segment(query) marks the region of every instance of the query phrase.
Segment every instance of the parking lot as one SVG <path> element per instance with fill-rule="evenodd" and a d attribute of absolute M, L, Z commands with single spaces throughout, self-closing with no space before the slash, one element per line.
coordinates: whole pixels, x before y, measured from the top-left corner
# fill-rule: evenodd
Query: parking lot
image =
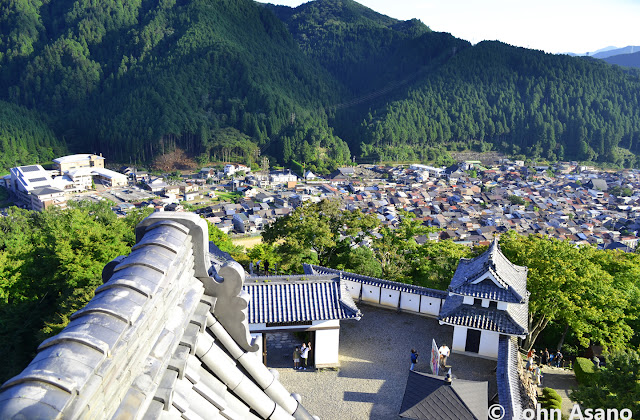
<path fill-rule="evenodd" d="M 117 198 L 118 200 L 126 202 L 139 202 L 157 198 L 157 196 L 148 191 L 141 189 L 137 187 L 130 187 L 128 188 L 112 188 L 107 191 L 102 192 L 102 194 L 108 194 Z"/>

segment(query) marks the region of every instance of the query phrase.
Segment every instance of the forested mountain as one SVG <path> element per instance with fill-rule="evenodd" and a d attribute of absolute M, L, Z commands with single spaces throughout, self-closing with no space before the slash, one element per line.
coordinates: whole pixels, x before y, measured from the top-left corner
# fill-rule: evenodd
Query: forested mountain
<path fill-rule="evenodd" d="M 0 173 L 8 168 L 21 165 L 47 162 L 66 153 L 67 149 L 65 145 L 57 139 L 53 131 L 37 112 L 0 100 Z"/>
<path fill-rule="evenodd" d="M 125 161 L 134 160 L 147 161 L 155 155 L 177 146 L 193 154 L 221 155 L 226 148 L 237 149 L 232 157 L 255 158 L 231 144 L 242 143 L 245 134 L 265 150 L 273 149 L 282 154 L 273 141 L 285 132 L 297 141 L 291 153 L 303 154 L 302 147 L 327 150 L 327 157 L 339 162 L 348 161 L 350 156 L 346 144 L 332 135 L 321 104 L 338 102 L 344 89 L 322 68 L 303 55 L 282 23 L 269 11 L 248 0 L 211 0 L 150 2 L 115 0 L 95 2 L 69 0 L 52 2 L 27 1 L 7 3 L 3 7 L 0 38 L 1 95 L 9 100 L 38 110 L 52 116 L 58 136 L 63 136 L 73 150 L 99 150 L 112 160 Z M 238 141 L 229 138 L 229 132 L 237 134 Z M 236 131 L 219 131 L 231 127 Z"/>
<path fill-rule="evenodd" d="M 349 143 L 352 152 L 366 160 L 433 160 L 442 156 L 443 144 L 448 149 L 473 147 L 479 150 L 498 149 L 509 153 L 542 158 L 611 162 L 626 166 L 635 165 L 640 149 L 640 111 L 637 106 L 640 95 L 640 72 L 629 73 L 589 58 L 547 54 L 540 51 L 517 48 L 498 42 L 483 42 L 475 46 L 446 34 L 432 32 L 418 21 L 394 22 L 369 11 L 365 13 L 353 0 L 317 0 L 292 9 L 272 6 L 276 13 L 287 25 L 303 51 L 324 66 L 346 86 L 355 86 L 354 78 L 363 81 L 364 89 L 355 89 L 355 96 L 337 107 L 335 125 L 337 133 Z M 352 74 L 346 56 L 368 64 Z"/>
<path fill-rule="evenodd" d="M 493 148 L 530 157 L 571 158 L 634 165 L 637 158 L 624 150 L 640 153 L 639 75 L 592 59 L 551 55 L 497 43 L 482 43 L 475 46 L 444 33 L 433 32 L 420 20 L 400 21 L 378 14 L 352 0 L 318 0 L 293 8 L 259 4 L 249 0 L 164 0 L 159 2 L 114 0 L 62 0 L 54 2 L 19 0 L 0 5 L 0 99 L 30 109 L 34 126 L 46 121 L 56 134 L 46 138 L 53 149 L 64 142 L 71 152 L 102 152 L 110 161 L 147 161 L 178 146 L 204 163 L 222 158 L 254 163 L 259 151 L 283 163 L 296 160 L 321 173 L 350 161 L 352 153 L 364 159 L 430 159 L 445 156 L 444 149 Z M 37 151 L 37 140 L 27 133 L 18 143 Z M 16 163 L 2 161 L 3 168 Z"/>
<path fill-rule="evenodd" d="M 640 79 L 637 73 L 630 74 L 593 59 L 560 56 L 522 49 L 495 42 L 483 42 L 461 52 L 410 90 L 406 98 L 389 103 L 383 108 L 375 110 L 362 124 L 363 133 L 361 137 L 370 140 L 362 149 L 363 155 L 386 153 L 404 159 L 421 158 L 425 147 L 444 142 L 461 142 L 472 147 L 474 140 L 480 149 L 495 148 L 515 154 L 553 159 L 594 160 L 634 165 L 637 158 L 624 150 L 640 153 L 640 110 L 637 105 L 640 94 Z"/>

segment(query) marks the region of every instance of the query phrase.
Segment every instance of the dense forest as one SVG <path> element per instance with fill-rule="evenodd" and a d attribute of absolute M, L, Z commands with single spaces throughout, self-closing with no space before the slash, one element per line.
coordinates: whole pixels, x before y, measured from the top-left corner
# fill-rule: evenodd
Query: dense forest
<path fill-rule="evenodd" d="M 494 42 L 484 42 L 474 46 L 449 34 L 435 32 L 419 20 L 399 21 L 379 14 L 351 0 L 316 0 L 294 8 L 259 4 L 249 0 L 164 0 L 159 2 L 112 0 L 93 2 L 86 0 L 39 1 L 17 0 L 0 5 L 0 98 L 13 116 L 12 128 L 0 127 L 2 138 L 11 138 L 11 157 L 0 161 L 0 168 L 28 163 L 61 152 L 102 152 L 111 162 L 146 162 L 178 147 L 200 162 L 227 160 L 252 164 L 263 154 L 280 163 L 301 162 L 314 171 L 326 172 L 352 161 L 403 160 L 433 161 L 446 156 L 445 150 L 498 150 L 531 158 L 570 159 L 634 166 L 640 153 L 640 120 L 639 115 L 640 73 L 589 58 L 551 55 Z"/>
<path fill-rule="evenodd" d="M 26 164 L 43 163 L 65 154 L 67 149 L 65 144 L 59 140 L 47 122 L 43 120 L 42 115 L 23 107 L 6 102 L 0 100 L 0 173 L 11 167 Z"/>
<path fill-rule="evenodd" d="M 89 200 L 77 203 L 71 202 L 68 210 L 50 209 L 41 213 L 10 207 L 6 217 L 0 217 L 0 353 L 4 362 L 0 368 L 0 383 L 19 373 L 35 355 L 37 347 L 44 339 L 56 334 L 69 322 L 71 314 L 82 307 L 93 297 L 95 288 L 102 284 L 101 275 L 104 265 L 119 255 L 127 255 L 135 241 L 134 226 L 152 210 L 135 212 L 124 218 L 118 218 L 107 203 L 92 204 Z"/>

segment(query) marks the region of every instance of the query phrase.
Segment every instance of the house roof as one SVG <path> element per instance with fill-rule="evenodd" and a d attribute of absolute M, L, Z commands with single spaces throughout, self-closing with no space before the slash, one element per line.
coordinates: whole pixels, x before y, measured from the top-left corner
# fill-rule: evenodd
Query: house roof
<path fill-rule="evenodd" d="M 75 154 L 73 155 L 69 155 L 53 159 L 53 162 L 60 163 L 58 164 L 64 163 L 84 161 L 88 161 L 92 159 L 90 158 L 105 160 L 105 157 L 99 156 L 92 154 Z"/>
<path fill-rule="evenodd" d="M 293 276 L 293 281 L 288 281 L 284 278 L 271 276 L 264 278 L 269 282 L 248 283 L 255 278 L 249 278 L 243 289 L 251 296 L 248 308 L 248 320 L 249 324 L 264 323 L 280 323 L 360 318 L 362 314 L 349 294 L 345 284 L 337 276 Z"/>
<path fill-rule="evenodd" d="M 488 382 L 471 381 L 458 379 L 453 379 L 450 383 L 446 382 L 444 377 L 414 371 L 410 371 L 399 415 L 404 418 L 432 420 L 486 420 L 488 411 Z"/>
<path fill-rule="evenodd" d="M 497 332 L 502 334 L 522 336 L 528 334 L 528 304 L 510 304 L 506 310 L 499 310 L 495 308 L 484 308 L 478 305 L 469 305 L 463 303 L 464 297 L 459 295 L 450 295 L 446 299 L 440 311 L 439 318 L 441 323 Z"/>
<path fill-rule="evenodd" d="M 515 265 L 508 260 L 500 250 L 497 237 L 484 253 L 473 259 L 462 258 L 459 263 L 449 286 L 449 292 L 481 298 L 514 303 L 527 303 L 529 294 L 526 288 L 527 280 L 527 267 Z M 497 282 L 488 279 L 481 280 L 488 272 Z"/>
<path fill-rule="evenodd" d="M 31 194 L 38 196 L 45 195 L 60 193 L 63 193 L 64 191 L 60 189 L 54 187 L 44 186 L 46 187 L 37 188 L 33 190 L 32 190 Z"/>
<path fill-rule="evenodd" d="M 603 179 L 597 178 L 593 178 L 590 180 L 590 184 L 592 188 L 602 191 L 607 191 L 608 187 L 607 182 Z"/>
<path fill-rule="evenodd" d="M 69 325 L 58 334 L 42 343 L 35 358 L 21 374 L 11 379 L 0 388 L 0 418 L 214 418 L 247 419 L 265 418 L 312 419 L 309 414 L 278 381 L 277 377 L 263 365 L 256 353 L 258 347 L 250 338 L 244 313 L 248 298 L 241 292 L 245 273 L 237 262 L 227 262 L 216 274 L 208 264 L 207 222 L 191 213 L 154 213 L 136 227 L 137 242 L 128 256 L 116 258 L 103 269 L 104 284 L 97 289 L 95 296 L 87 305 L 72 316 Z"/>
<path fill-rule="evenodd" d="M 447 297 L 447 292 L 441 290 L 433 289 L 385 280 L 335 269 L 328 268 L 309 264 L 303 264 L 303 267 L 305 274 L 334 274 L 345 280 L 357 282 L 362 284 L 377 285 L 377 286 L 384 285 L 385 288 L 398 291 L 443 299 L 443 298 Z"/>

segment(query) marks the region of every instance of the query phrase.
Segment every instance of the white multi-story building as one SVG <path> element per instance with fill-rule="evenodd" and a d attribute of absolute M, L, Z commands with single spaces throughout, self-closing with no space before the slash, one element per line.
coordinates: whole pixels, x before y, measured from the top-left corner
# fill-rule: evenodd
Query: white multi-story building
<path fill-rule="evenodd" d="M 105 158 L 94 154 L 74 154 L 57 158 L 53 160 L 55 168 L 61 173 L 72 170 L 82 168 L 104 168 Z"/>
<path fill-rule="evenodd" d="M 297 182 L 298 178 L 295 174 L 291 173 L 291 171 L 286 172 L 288 173 L 282 172 L 275 172 L 270 174 L 270 179 L 272 184 L 285 184 L 289 182 Z"/>
<path fill-rule="evenodd" d="M 63 205 L 66 201 L 64 194 L 85 191 L 91 188 L 94 181 L 110 187 L 119 186 L 125 186 L 129 183 L 126 175 L 104 168 L 104 158 L 100 156 L 84 154 L 65 156 L 54 160 L 55 169 L 50 171 L 46 170 L 40 165 L 29 165 L 11 168 L 10 175 L 5 182 L 22 203 L 35 210 L 41 210 L 52 205 Z"/>
<path fill-rule="evenodd" d="M 443 167 L 439 168 L 426 165 L 418 164 L 412 164 L 411 166 L 410 164 L 410 169 L 422 172 L 424 172 L 428 173 L 428 176 L 436 178 L 440 178 L 444 176 L 445 174 L 445 168 Z"/>
<path fill-rule="evenodd" d="M 242 172 L 245 174 L 249 173 L 252 169 L 244 165 L 238 164 L 239 165 L 230 164 L 226 164 L 224 168 L 224 172 L 225 176 L 232 176 L 236 173 L 238 172 Z"/>
<path fill-rule="evenodd" d="M 14 193 L 18 197 L 19 201 L 33 209 L 41 210 L 53 204 L 61 204 L 66 200 L 63 200 L 65 187 L 66 183 L 62 180 L 54 179 L 49 171 L 45 170 L 41 165 L 29 165 L 11 168 L 10 173 L 9 187 Z"/>

